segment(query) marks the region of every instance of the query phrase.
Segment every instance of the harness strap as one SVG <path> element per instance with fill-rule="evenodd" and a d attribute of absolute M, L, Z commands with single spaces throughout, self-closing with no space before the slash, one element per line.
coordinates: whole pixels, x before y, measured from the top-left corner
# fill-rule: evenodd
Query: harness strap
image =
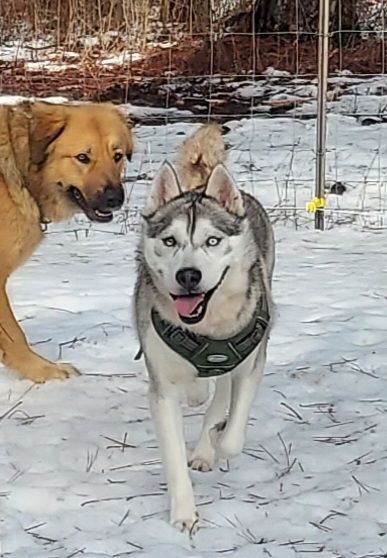
<path fill-rule="evenodd" d="M 246 359 L 260 343 L 267 329 L 270 319 L 266 297 L 262 297 L 249 323 L 238 334 L 226 339 L 216 339 L 192 333 L 163 319 L 156 310 L 152 310 L 151 317 L 153 325 L 158 335 L 171 349 L 191 363 L 198 370 L 198 377 L 208 378 L 223 375 L 230 372 Z"/>

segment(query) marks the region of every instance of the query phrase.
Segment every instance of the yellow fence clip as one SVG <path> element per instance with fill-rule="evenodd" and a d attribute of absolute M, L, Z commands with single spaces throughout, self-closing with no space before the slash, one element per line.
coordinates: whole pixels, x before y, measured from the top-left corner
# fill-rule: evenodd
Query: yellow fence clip
<path fill-rule="evenodd" d="M 314 213 L 318 210 L 320 209 L 324 209 L 326 205 L 326 199 L 324 198 L 317 198 L 317 197 L 310 201 L 306 204 L 306 210 L 310 213 Z"/>

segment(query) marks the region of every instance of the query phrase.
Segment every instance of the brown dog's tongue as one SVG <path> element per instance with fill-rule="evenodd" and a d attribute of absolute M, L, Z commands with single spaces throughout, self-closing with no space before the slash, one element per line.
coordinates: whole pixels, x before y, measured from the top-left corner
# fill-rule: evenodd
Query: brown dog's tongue
<path fill-rule="evenodd" d="M 174 301 L 175 306 L 177 311 L 179 315 L 186 317 L 190 316 L 204 299 L 204 294 L 202 293 L 197 295 L 191 296 L 186 296 L 176 297 Z"/>

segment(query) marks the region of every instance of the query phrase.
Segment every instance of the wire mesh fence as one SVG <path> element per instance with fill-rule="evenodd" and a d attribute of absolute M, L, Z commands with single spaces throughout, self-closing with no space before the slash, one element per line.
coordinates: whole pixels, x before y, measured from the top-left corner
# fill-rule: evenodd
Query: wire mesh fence
<path fill-rule="evenodd" d="M 316 117 L 318 110 L 318 35 L 319 0 L 186 0 L 178 2 L 171 0 L 97 0 L 59 0 L 30 2 L 20 0 L 12 4 L 0 3 L 0 88 L 2 93 L 43 97 L 58 96 L 74 100 L 109 100 L 124 105 L 137 126 L 139 154 L 127 178 L 130 183 L 128 216 L 136 220 L 135 191 L 145 189 L 162 158 L 172 158 L 182 138 L 195 124 L 212 119 L 221 122 L 230 148 L 230 157 L 236 180 L 260 196 L 274 220 L 299 227 L 311 223 L 312 218 L 306 211 L 306 203 L 314 198 L 316 150 Z M 385 25 L 387 6 L 384 0 L 329 0 L 328 81 L 326 99 L 327 144 L 325 178 L 327 201 L 325 213 L 327 227 L 342 223 L 354 223 L 369 227 L 384 228 L 386 203 L 386 144 L 387 98 Z"/>

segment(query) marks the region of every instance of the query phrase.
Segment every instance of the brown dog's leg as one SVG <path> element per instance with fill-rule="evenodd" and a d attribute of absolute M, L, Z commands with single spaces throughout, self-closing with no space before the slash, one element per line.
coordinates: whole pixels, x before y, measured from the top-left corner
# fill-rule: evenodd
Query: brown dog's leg
<path fill-rule="evenodd" d="M 24 334 L 17 322 L 10 306 L 6 291 L 6 280 L 0 278 L 0 359 L 5 366 L 17 372 L 25 378 L 40 383 L 52 379 L 64 379 L 78 373 L 71 365 L 63 363 L 57 364 L 51 362 L 41 357 L 31 350 L 27 342 Z"/>

